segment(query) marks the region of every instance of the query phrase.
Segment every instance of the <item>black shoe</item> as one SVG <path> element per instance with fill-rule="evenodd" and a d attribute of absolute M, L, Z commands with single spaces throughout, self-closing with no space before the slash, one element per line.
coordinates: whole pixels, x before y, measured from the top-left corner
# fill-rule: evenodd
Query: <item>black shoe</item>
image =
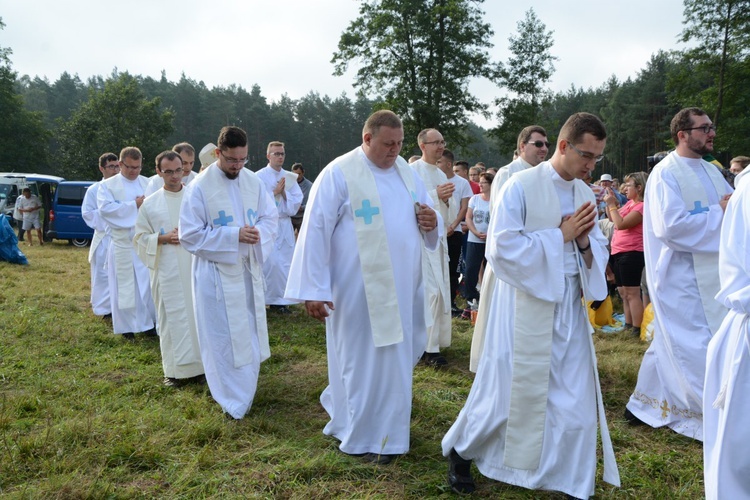
<path fill-rule="evenodd" d="M 130 341 L 134 341 L 135 339 L 135 334 L 132 332 L 125 332 L 127 333 L 123 333 L 122 336 L 125 340 Z"/>
<path fill-rule="evenodd" d="M 647 424 L 633 414 L 630 410 L 626 408 L 624 413 L 624 417 L 628 423 L 632 426 L 638 426 L 645 425 Z"/>
<path fill-rule="evenodd" d="M 101 319 L 107 321 L 112 322 L 112 313 L 109 313 L 102 316 L 101 315 Z"/>
<path fill-rule="evenodd" d="M 284 315 L 291 314 L 291 311 L 287 306 L 283 305 L 270 305 L 269 307 L 271 311 L 280 314 Z"/>
<path fill-rule="evenodd" d="M 458 494 L 470 494 L 474 492 L 476 488 L 475 483 L 471 475 L 471 460 L 467 460 L 463 458 L 452 448 L 448 457 L 449 461 L 448 483 L 453 491 Z"/>
<path fill-rule="evenodd" d="M 194 384 L 202 385 L 207 383 L 204 373 L 199 375 L 195 376 L 184 380 L 189 383 Z"/>
<path fill-rule="evenodd" d="M 393 455 L 370 453 L 366 453 L 361 456 L 361 458 L 363 461 L 377 465 L 386 465 L 391 463 L 393 459 L 399 455 Z"/>
<path fill-rule="evenodd" d="M 143 333 L 145 336 L 150 337 L 158 337 L 155 327 L 143 332 Z"/>
<path fill-rule="evenodd" d="M 431 366 L 435 368 L 441 368 L 448 365 L 448 363 L 445 357 L 439 353 L 431 353 L 425 352 L 421 359 L 426 365 Z"/>
<path fill-rule="evenodd" d="M 169 377 L 164 377 L 163 382 L 164 386 L 176 388 L 181 386 L 184 385 L 185 381 L 184 379 L 180 379 Z"/>

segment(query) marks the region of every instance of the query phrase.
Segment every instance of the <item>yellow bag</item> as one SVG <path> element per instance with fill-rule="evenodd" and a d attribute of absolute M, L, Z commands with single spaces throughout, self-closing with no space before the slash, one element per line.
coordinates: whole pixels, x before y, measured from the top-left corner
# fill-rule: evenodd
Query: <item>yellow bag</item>
<path fill-rule="evenodd" d="M 649 342 L 653 340 L 654 334 L 654 318 L 653 303 L 649 303 L 647 307 L 644 310 L 641 326 L 640 336 L 640 340 Z"/>
<path fill-rule="evenodd" d="M 613 307 L 611 297 L 609 295 L 601 304 L 598 309 L 595 310 L 591 308 L 592 301 L 587 302 L 587 309 L 590 322 L 594 328 L 600 328 L 604 326 L 612 326 L 616 324 L 616 321 L 613 317 Z"/>

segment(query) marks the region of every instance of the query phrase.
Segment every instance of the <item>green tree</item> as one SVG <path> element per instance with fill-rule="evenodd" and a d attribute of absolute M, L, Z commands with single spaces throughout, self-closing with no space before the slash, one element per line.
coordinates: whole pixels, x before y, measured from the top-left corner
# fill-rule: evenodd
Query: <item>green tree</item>
<path fill-rule="evenodd" d="M 29 111 L 25 108 L 23 97 L 17 92 L 16 79 L 17 74 L 12 70 L 10 58 L 12 52 L 11 48 L 0 47 L 0 115 L 2 119 L 0 123 L 0 171 L 38 172 L 48 172 L 48 154 L 47 143 L 50 134 L 44 125 L 41 114 Z M 0 17 L 0 31 L 5 26 Z"/>
<path fill-rule="evenodd" d="M 127 73 L 123 73 L 105 82 L 103 90 L 91 90 L 88 101 L 80 105 L 72 114 L 69 120 L 62 123 L 57 134 L 60 147 L 59 161 L 66 177 L 88 179 L 98 178 L 98 156 L 107 151 L 118 153 L 124 146 L 138 146 L 144 155 L 144 176 L 154 172 L 153 160 L 157 154 L 167 148 L 166 139 L 173 131 L 172 121 L 173 111 L 161 109 L 160 98 L 146 99 L 136 79 Z"/>
<path fill-rule="evenodd" d="M 379 94 L 384 99 L 380 106 L 389 108 L 401 115 L 404 121 L 407 146 L 416 141 L 418 130 L 430 127 L 438 128 L 453 142 L 465 142 L 464 132 L 470 113 L 486 113 L 487 105 L 482 103 L 467 90 L 470 78 L 483 77 L 495 81 L 497 77 L 497 66 L 491 62 L 487 49 L 493 47 L 489 41 L 493 34 L 490 25 L 483 20 L 484 13 L 479 7 L 484 0 L 362 0 L 359 15 L 341 36 L 338 48 L 332 59 L 336 75 L 343 75 L 351 61 L 359 63 L 355 84 L 362 92 Z"/>
<path fill-rule="evenodd" d="M 554 61 L 558 59 L 549 52 L 554 44 L 552 31 L 547 31 L 546 26 L 537 16 L 531 7 L 525 14 L 525 18 L 517 23 L 517 34 L 509 36 L 509 48 L 512 54 L 506 63 L 501 65 L 499 85 L 508 91 L 509 95 L 497 99 L 499 125 L 491 132 L 497 137 L 501 150 L 513 151 L 516 146 L 516 140 L 519 132 L 528 125 L 541 123 L 542 108 L 550 102 L 552 94 L 546 87 L 554 72 Z"/>

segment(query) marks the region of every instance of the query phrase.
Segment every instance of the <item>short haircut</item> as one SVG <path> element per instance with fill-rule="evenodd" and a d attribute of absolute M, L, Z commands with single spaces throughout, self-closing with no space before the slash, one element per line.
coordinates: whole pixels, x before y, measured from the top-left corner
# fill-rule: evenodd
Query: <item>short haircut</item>
<path fill-rule="evenodd" d="M 420 145 L 424 143 L 427 134 L 431 131 L 437 131 L 437 129 L 433 128 L 427 128 L 420 131 L 417 137 L 418 143 Z"/>
<path fill-rule="evenodd" d="M 672 119 L 670 125 L 670 132 L 675 145 L 679 144 L 678 133 L 679 132 L 692 127 L 692 116 L 702 116 L 706 115 L 705 111 L 696 107 L 688 107 L 680 110 Z"/>
<path fill-rule="evenodd" d="M 103 168 L 108 162 L 113 161 L 118 161 L 118 159 L 117 155 L 111 152 L 109 152 L 102 154 L 99 158 L 99 166 Z"/>
<path fill-rule="evenodd" d="M 521 145 L 528 142 L 530 138 L 533 133 L 538 133 L 546 137 L 547 137 L 546 131 L 543 127 L 536 125 L 531 125 L 524 128 L 519 134 L 517 141 L 517 152 L 520 151 Z"/>
<path fill-rule="evenodd" d="M 750 157 L 746 156 L 739 156 L 732 158 L 730 161 L 730 165 L 734 163 L 739 163 L 742 168 L 743 169 L 747 167 L 750 163 Z"/>
<path fill-rule="evenodd" d="M 248 143 L 247 136 L 244 130 L 238 127 L 232 126 L 226 126 L 221 129 L 217 142 L 218 147 L 221 151 L 225 151 L 229 149 L 240 147 L 246 147 Z"/>
<path fill-rule="evenodd" d="M 491 185 L 495 175 L 489 172 L 482 172 L 479 177 L 481 179 L 479 180 L 484 179 Z"/>
<path fill-rule="evenodd" d="M 574 145 L 580 143 L 587 132 L 592 135 L 599 141 L 606 139 L 607 135 L 605 126 L 599 118 L 592 114 L 584 112 L 580 112 L 572 115 L 565 122 L 560 131 L 559 138 L 568 141 Z"/>
<path fill-rule="evenodd" d="M 396 128 L 403 128 L 403 124 L 399 116 L 390 110 L 379 110 L 368 117 L 363 127 L 362 134 L 363 136 L 368 133 L 374 136 L 376 136 L 381 127 Z"/>
<path fill-rule="evenodd" d="M 477 166 L 474 166 L 469 169 L 470 174 L 471 173 L 476 172 L 480 174 L 483 173 L 482 168 Z"/>
<path fill-rule="evenodd" d="M 179 154 L 184 152 L 189 154 L 195 156 L 195 150 L 192 145 L 186 142 L 175 144 L 171 150 Z"/>
<path fill-rule="evenodd" d="M 464 171 L 468 171 L 469 170 L 469 166 L 467 161 L 463 160 L 459 160 L 454 163 L 454 167 L 458 167 Z"/>
<path fill-rule="evenodd" d="M 476 167 L 484 168 L 485 166 L 484 162 L 482 162 L 480 161 L 475 164 Z"/>
<path fill-rule="evenodd" d="M 129 158 L 135 160 L 142 160 L 142 154 L 140 150 L 136 147 L 129 146 L 131 147 L 126 147 L 122 149 L 120 153 L 119 160 L 122 161 L 126 158 Z"/>
<path fill-rule="evenodd" d="M 302 164 L 300 163 L 295 163 L 291 168 L 292 171 L 297 170 L 304 174 L 305 171 Z"/>
<path fill-rule="evenodd" d="M 31 192 L 30 188 L 26 187 L 22 189 L 22 193 L 27 193 L 25 192 L 31 193 Z"/>
<path fill-rule="evenodd" d="M 268 143 L 267 148 L 267 154 L 270 154 L 270 151 L 272 147 L 285 147 L 285 145 L 283 142 L 277 141 L 272 141 Z"/>
<path fill-rule="evenodd" d="M 446 158 L 453 164 L 455 157 L 453 153 L 453 152 L 448 149 L 444 149 L 443 154 L 442 152 L 442 157 Z"/>
<path fill-rule="evenodd" d="M 158 154 L 155 160 L 156 168 L 160 171 L 162 171 L 161 165 L 164 160 L 172 161 L 174 160 L 178 160 L 182 163 L 182 159 L 178 153 L 174 151 L 167 150 Z"/>

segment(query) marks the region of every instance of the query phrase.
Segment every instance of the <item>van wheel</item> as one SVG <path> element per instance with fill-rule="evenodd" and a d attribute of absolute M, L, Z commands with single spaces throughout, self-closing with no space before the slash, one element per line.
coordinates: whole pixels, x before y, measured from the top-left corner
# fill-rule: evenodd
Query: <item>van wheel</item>
<path fill-rule="evenodd" d="M 90 243 L 90 239 L 75 238 L 77 239 L 70 239 L 69 241 L 72 245 L 76 247 L 81 248 L 87 247 Z"/>

